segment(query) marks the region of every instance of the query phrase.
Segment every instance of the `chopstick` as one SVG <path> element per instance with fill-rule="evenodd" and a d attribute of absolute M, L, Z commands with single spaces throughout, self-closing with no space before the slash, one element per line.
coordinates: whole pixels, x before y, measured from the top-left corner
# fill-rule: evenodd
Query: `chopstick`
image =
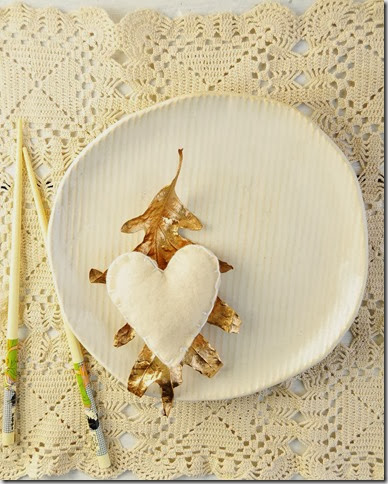
<path fill-rule="evenodd" d="M 89 380 L 89 378 L 80 344 L 69 327 L 64 314 L 61 315 L 64 322 L 64 327 L 73 363 L 77 381 L 89 427 L 92 432 L 96 446 L 96 453 L 99 466 L 102 469 L 110 467 L 111 463 L 105 441 L 104 435 L 98 417 L 97 409 Z M 29 154 L 25 146 L 23 149 L 23 154 L 28 176 L 32 191 L 42 235 L 47 249 L 47 235 L 48 221 L 39 190 Z"/>
<path fill-rule="evenodd" d="M 14 187 L 12 220 L 11 253 L 8 305 L 7 336 L 7 347 L 4 390 L 3 415 L 2 442 L 4 446 L 12 445 L 15 440 L 15 418 L 16 396 L 16 389 L 18 374 L 17 368 L 18 348 L 19 299 L 20 275 L 21 220 L 22 184 L 23 161 L 22 146 L 22 121 L 20 118 L 17 123 L 17 136 L 16 169 Z"/>

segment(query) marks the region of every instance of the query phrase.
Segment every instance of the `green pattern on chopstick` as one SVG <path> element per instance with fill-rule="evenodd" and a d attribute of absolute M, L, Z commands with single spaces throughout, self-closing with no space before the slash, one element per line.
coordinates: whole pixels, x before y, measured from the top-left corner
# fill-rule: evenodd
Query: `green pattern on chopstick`
<path fill-rule="evenodd" d="M 99 420 L 96 406 L 93 395 L 92 389 L 90 385 L 89 378 L 84 362 L 74 363 L 74 368 L 83 403 L 85 408 L 85 412 L 88 422 L 89 428 L 92 432 L 93 437 L 97 450 L 96 452 L 98 456 L 104 456 L 108 454 L 104 436 L 102 430 Z"/>
<path fill-rule="evenodd" d="M 13 385 L 17 382 L 17 374 L 18 352 L 18 339 L 8 339 L 7 342 L 6 368 L 5 371 L 5 387 L 7 388 Z"/>
<path fill-rule="evenodd" d="M 89 408 L 91 407 L 91 403 L 88 395 L 86 389 L 89 383 L 89 378 L 85 366 L 83 362 L 79 363 L 74 363 L 74 368 L 77 381 L 78 385 L 80 391 L 83 404 L 85 407 Z"/>

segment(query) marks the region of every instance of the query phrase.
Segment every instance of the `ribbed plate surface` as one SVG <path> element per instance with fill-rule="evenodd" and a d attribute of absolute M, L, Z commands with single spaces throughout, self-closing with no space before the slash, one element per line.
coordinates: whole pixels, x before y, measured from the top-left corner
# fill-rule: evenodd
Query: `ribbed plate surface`
<path fill-rule="evenodd" d="M 230 96 L 202 96 L 173 100 L 123 119 L 92 142 L 76 160 L 62 182 L 52 214 L 49 232 L 50 258 L 61 303 L 73 330 L 84 346 L 107 368 L 125 384 L 134 361 L 143 343 L 138 338 L 118 350 L 112 346 L 113 335 L 124 323 L 108 296 L 105 285 L 91 285 L 87 279 L 91 267 L 104 270 L 116 256 L 134 248 L 140 241 L 143 234 L 127 235 L 119 231 L 125 221 L 142 213 L 158 190 L 173 179 L 177 165 L 177 148 L 184 147 L 184 163 L 176 191 L 183 202 L 205 224 L 201 232 L 185 232 L 186 236 L 212 250 L 218 257 L 231 263 L 236 269 L 222 276 L 220 294 L 241 316 L 243 324 L 239 335 L 228 334 L 206 324 L 203 334 L 219 352 L 225 365 L 213 379 L 207 379 L 185 366 L 183 385 L 175 392 L 178 399 L 199 400 L 229 398 L 251 393 L 282 381 L 321 360 L 338 342 L 350 325 L 358 309 L 364 289 L 367 270 L 367 238 L 363 204 L 357 181 L 343 154 L 318 128 L 296 110 L 268 101 Z"/>

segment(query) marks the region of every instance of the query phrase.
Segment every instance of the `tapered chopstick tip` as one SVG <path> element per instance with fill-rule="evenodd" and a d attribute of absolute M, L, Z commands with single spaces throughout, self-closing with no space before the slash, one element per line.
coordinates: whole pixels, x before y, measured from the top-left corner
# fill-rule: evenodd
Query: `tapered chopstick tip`
<path fill-rule="evenodd" d="M 22 118 L 18 118 L 17 121 L 17 136 L 21 143 L 22 137 L 23 125 L 23 121 Z"/>
<path fill-rule="evenodd" d="M 29 153 L 26 147 L 24 145 L 23 148 L 23 154 L 24 160 L 26 164 L 27 165 L 31 164 L 31 159 L 30 161 Z"/>

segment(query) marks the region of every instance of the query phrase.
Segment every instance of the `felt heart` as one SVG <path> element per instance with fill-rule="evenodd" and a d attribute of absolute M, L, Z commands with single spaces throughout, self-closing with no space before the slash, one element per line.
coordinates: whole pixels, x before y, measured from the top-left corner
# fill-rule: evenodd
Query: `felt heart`
<path fill-rule="evenodd" d="M 189 245 L 177 251 L 164 271 L 160 270 L 152 259 L 139 252 L 125 253 L 114 260 L 108 269 L 107 280 L 107 288 L 109 296 L 126 320 L 162 362 L 171 368 L 180 363 L 192 342 L 206 322 L 215 302 L 220 282 L 219 262 L 215 255 L 204 247 L 197 245 Z"/>

